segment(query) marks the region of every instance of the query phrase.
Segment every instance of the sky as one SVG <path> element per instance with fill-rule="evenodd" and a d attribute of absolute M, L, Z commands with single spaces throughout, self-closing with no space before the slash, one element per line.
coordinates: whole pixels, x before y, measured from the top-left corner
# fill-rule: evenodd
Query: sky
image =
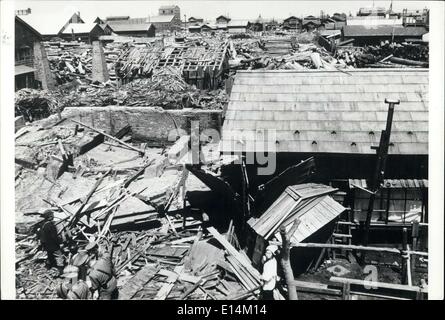
<path fill-rule="evenodd" d="M 177 4 L 181 10 L 181 18 L 193 16 L 213 21 L 219 14 L 228 15 L 233 19 L 254 19 L 260 15 L 264 18 L 271 18 L 282 19 L 292 15 L 300 17 L 306 15 L 319 15 L 322 9 L 326 15 L 337 12 L 349 14 L 350 11 L 354 16 L 360 7 L 382 7 L 389 8 L 391 1 L 332 1 L 267 1 L 263 0 L 247 1 L 216 1 L 191 1 L 141 1 L 72 1 L 68 0 L 36 1 L 30 1 L 14 0 L 16 9 L 22 9 L 31 8 L 33 13 L 49 17 L 55 13 L 69 15 L 79 11 L 82 18 L 85 22 L 92 22 L 98 16 L 102 18 L 114 15 L 127 15 L 131 17 L 145 17 L 151 15 L 157 15 L 158 9 L 161 5 Z M 403 8 L 412 9 L 424 9 L 428 1 L 393 1 L 393 10 L 401 12 Z"/>

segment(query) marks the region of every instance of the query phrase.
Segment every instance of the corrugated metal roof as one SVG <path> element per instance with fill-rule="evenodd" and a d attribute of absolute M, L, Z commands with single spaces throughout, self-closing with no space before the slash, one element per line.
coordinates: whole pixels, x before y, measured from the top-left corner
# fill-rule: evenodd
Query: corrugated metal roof
<path fill-rule="evenodd" d="M 283 224 L 290 229 L 296 219 L 300 219 L 301 223 L 294 234 L 295 241 L 301 241 L 318 230 L 345 210 L 345 208 L 327 196 L 336 192 L 338 190 L 325 185 L 309 183 L 299 185 L 289 186 L 267 210 L 262 216 L 257 219 L 252 219 L 248 221 L 249 224 L 256 233 L 266 239 L 269 239 L 278 232 L 278 228 Z"/>
<path fill-rule="evenodd" d="M 375 36 L 390 36 L 394 33 L 395 36 L 421 36 L 428 32 L 425 27 L 409 27 L 386 25 L 347 25 L 343 27 L 343 32 L 345 37 Z"/>
<path fill-rule="evenodd" d="M 428 69 L 395 69 L 389 70 L 371 69 L 361 69 L 344 72 L 325 71 L 239 71 L 235 78 L 222 132 L 221 151 L 229 153 L 234 152 L 272 151 L 281 152 L 376 154 L 370 147 L 378 145 L 381 131 L 385 129 L 388 105 L 384 103 L 385 98 L 400 99 L 401 103 L 395 107 L 389 154 L 428 154 Z M 271 143 L 264 145 L 266 135 Z M 275 130 L 275 136 L 271 130 Z"/>
<path fill-rule="evenodd" d="M 384 179 L 383 188 L 428 188 L 428 179 Z M 367 179 L 349 179 L 349 188 L 368 188 Z"/>

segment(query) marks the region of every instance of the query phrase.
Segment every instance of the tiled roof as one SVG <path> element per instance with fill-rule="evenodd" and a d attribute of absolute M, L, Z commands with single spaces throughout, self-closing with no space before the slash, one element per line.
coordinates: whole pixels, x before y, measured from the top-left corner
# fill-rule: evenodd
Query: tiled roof
<path fill-rule="evenodd" d="M 331 153 L 376 154 L 370 147 L 379 145 L 381 131 L 385 129 L 388 107 L 384 102 L 386 98 L 400 99 L 400 104 L 395 107 L 391 136 L 390 154 L 407 154 L 428 155 L 428 69 L 356 69 L 345 72 L 333 71 L 277 71 L 240 71 L 236 74 L 223 127 L 221 146 L 221 152 L 257 152 L 268 151 L 308 153 Z M 264 144 L 265 138 L 273 139 L 275 143 Z M 275 130 L 276 137 L 272 136 L 271 129 Z"/>

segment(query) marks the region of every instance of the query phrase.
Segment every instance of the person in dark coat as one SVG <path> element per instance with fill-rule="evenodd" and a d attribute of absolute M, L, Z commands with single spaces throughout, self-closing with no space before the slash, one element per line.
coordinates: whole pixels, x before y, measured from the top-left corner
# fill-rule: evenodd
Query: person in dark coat
<path fill-rule="evenodd" d="M 64 260 L 60 245 L 61 245 L 62 241 L 58 234 L 56 226 L 54 222 L 54 213 L 50 210 L 46 210 L 43 214 L 44 219 L 45 219 L 39 233 L 41 245 L 43 250 L 47 252 L 47 265 L 49 268 L 56 267 L 59 271 L 61 275 L 63 272 L 64 264 Z"/>

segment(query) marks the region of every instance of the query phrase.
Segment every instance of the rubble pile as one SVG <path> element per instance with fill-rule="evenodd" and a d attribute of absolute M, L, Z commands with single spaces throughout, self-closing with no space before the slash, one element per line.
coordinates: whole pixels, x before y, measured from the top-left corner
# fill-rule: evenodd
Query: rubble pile
<path fill-rule="evenodd" d="M 29 122 L 39 119 L 45 118 L 52 114 L 62 110 L 68 104 L 71 99 L 70 97 L 65 95 L 59 91 L 36 90 L 34 89 L 25 88 L 17 91 L 15 94 L 15 116 L 24 116 L 25 120 Z"/>
<path fill-rule="evenodd" d="M 72 42 L 48 42 L 44 43 L 50 65 L 50 69 L 54 76 L 58 85 L 61 85 L 73 81 L 78 77 L 82 79 L 91 80 L 92 57 L 91 46 L 84 43 Z"/>
<path fill-rule="evenodd" d="M 17 298 L 57 298 L 56 290 L 64 278 L 56 268 L 47 269 L 46 262 L 47 256 L 38 238 L 39 231 L 44 221 L 43 214 L 47 208 L 54 212 L 54 222 L 61 240 L 61 250 L 66 266 L 77 251 L 92 243 L 111 254 L 119 289 L 119 299 L 229 299 L 254 298 L 259 292 L 259 273 L 251 266 L 251 262 L 240 249 L 232 223 L 223 236 L 213 227 L 203 226 L 201 209 L 184 211 L 184 201 L 180 191 L 183 186 L 188 190 L 205 190 L 205 186 L 192 176 L 184 166 L 170 168 L 164 150 L 146 149 L 143 155 L 127 148 L 123 141 L 131 141 L 131 127 L 126 135 L 113 139 L 121 146 L 100 140 L 91 145 L 97 133 L 93 130 L 69 128 L 61 122 L 45 127 L 31 126 L 16 139 L 16 160 L 26 154 L 24 148 L 41 154 L 42 145 L 51 144 L 46 157 L 33 166 L 17 165 L 23 173 L 16 175 L 16 206 L 18 217 L 16 232 L 16 280 Z M 59 166 L 54 176 L 54 162 L 58 157 L 68 166 Z"/>
<path fill-rule="evenodd" d="M 148 106 L 161 107 L 165 109 L 199 108 L 208 109 L 223 109 L 228 102 L 228 98 L 224 90 L 220 89 L 210 91 L 197 89 L 195 86 L 190 85 L 185 82 L 177 69 L 171 67 L 154 71 L 152 78 L 144 79 L 137 79 L 119 88 L 114 85 L 106 85 L 95 87 L 86 87 L 85 90 L 74 93 L 75 98 L 72 102 L 72 106 L 102 106 L 113 105 L 136 106 Z"/>
<path fill-rule="evenodd" d="M 362 48 L 348 47 L 342 47 L 338 49 L 335 57 L 343 64 L 356 68 L 379 67 L 383 68 L 388 67 L 404 67 L 408 66 L 413 67 L 428 67 L 429 55 L 429 47 L 423 44 L 403 43 L 390 43 L 386 41 L 377 46 L 367 46 Z"/>

